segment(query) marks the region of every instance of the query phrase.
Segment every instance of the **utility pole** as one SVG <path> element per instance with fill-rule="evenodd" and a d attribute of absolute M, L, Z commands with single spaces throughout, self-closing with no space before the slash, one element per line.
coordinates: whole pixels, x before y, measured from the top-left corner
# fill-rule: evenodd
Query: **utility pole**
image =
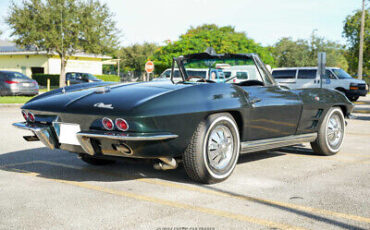
<path fill-rule="evenodd" d="M 361 23 L 360 36 L 359 53 L 358 71 L 358 79 L 362 79 L 363 61 L 363 47 L 364 33 L 365 15 L 365 0 L 363 0 L 362 3 L 362 10 Z"/>

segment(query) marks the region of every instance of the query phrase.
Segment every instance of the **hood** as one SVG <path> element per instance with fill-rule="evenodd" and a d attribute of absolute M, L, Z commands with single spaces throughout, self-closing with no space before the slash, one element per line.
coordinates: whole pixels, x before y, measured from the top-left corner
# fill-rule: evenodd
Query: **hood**
<path fill-rule="evenodd" d="M 349 83 L 365 84 L 367 83 L 363 80 L 353 78 L 351 79 L 341 79 L 348 82 Z"/>
<path fill-rule="evenodd" d="M 161 82 L 144 82 L 146 83 L 119 84 L 100 87 L 95 87 L 79 90 L 68 90 L 68 88 L 64 94 L 61 89 L 56 93 L 46 96 L 34 99 L 23 106 L 22 109 L 51 112 L 60 112 L 80 114 L 115 115 L 129 114 L 133 108 L 149 100 L 166 93 L 189 86 L 187 85 L 175 85 L 171 83 Z"/>

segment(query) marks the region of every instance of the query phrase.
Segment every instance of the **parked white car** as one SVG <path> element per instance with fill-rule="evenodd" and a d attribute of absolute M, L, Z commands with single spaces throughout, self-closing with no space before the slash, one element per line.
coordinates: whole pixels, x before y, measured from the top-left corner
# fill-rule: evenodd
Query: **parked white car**
<path fill-rule="evenodd" d="M 326 71 L 325 75 L 322 80 L 322 87 L 337 90 L 345 94 L 351 101 L 355 101 L 361 96 L 366 96 L 369 88 L 365 81 L 352 78 L 351 76 L 342 69 L 335 67 L 326 67 Z M 276 68 L 272 70 L 272 75 L 279 84 L 291 88 L 289 89 L 312 88 L 319 88 L 321 84 L 320 81 L 320 77 L 316 67 L 290 67 L 288 68 Z"/>
<path fill-rule="evenodd" d="M 249 65 L 241 65 L 239 66 L 221 66 L 221 68 L 223 71 L 226 79 L 228 79 L 233 78 L 232 82 L 235 83 L 237 83 L 248 80 L 261 80 L 259 74 L 257 74 L 257 70 L 255 66 Z"/>
<path fill-rule="evenodd" d="M 190 68 L 188 69 L 187 70 L 187 74 L 190 76 L 197 76 L 201 77 L 205 79 L 208 79 L 208 70 L 206 69 L 202 69 Z M 152 80 L 155 81 L 166 80 L 170 80 L 171 74 L 171 68 L 168 68 L 158 77 Z M 183 80 L 180 74 L 178 69 L 174 69 L 174 79 L 173 77 L 174 82 L 178 82 Z"/>

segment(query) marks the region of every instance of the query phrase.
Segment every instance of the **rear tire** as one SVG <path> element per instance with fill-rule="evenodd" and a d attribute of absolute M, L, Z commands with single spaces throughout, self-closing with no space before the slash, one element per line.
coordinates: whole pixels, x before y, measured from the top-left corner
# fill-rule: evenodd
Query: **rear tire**
<path fill-rule="evenodd" d="M 93 165 L 106 165 L 115 163 L 115 161 L 113 160 L 102 159 L 98 158 L 85 154 L 80 154 L 79 157 L 81 160 L 88 164 Z"/>
<path fill-rule="evenodd" d="M 332 107 L 327 113 L 319 129 L 317 139 L 313 142 L 311 142 L 311 146 L 314 152 L 318 154 L 327 156 L 336 154 L 340 149 L 344 140 L 345 122 L 342 110 L 338 107 Z"/>
<path fill-rule="evenodd" d="M 211 115 L 199 124 L 193 135 L 190 143 L 183 154 L 183 161 L 184 167 L 189 177 L 195 181 L 208 184 L 220 182 L 228 178 L 232 173 L 236 165 L 239 156 L 240 148 L 240 140 L 238 127 L 232 116 L 228 113 L 220 113 Z"/>

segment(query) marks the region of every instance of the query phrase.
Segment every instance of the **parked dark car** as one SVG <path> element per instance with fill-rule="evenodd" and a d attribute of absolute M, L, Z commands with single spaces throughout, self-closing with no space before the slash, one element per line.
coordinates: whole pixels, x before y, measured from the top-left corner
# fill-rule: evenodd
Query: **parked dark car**
<path fill-rule="evenodd" d="M 353 105 L 343 94 L 333 90 L 319 88 L 290 90 L 277 84 L 257 55 L 253 54 L 216 54 L 200 53 L 175 58 L 172 71 L 178 66 L 182 81 L 175 83 L 168 81 L 148 82 L 127 84 L 93 83 L 71 86 L 45 93 L 31 100 L 22 107 L 22 113 L 27 122 L 14 123 L 16 127 L 32 131 L 35 135 L 23 137 L 29 141 L 39 140 L 52 149 L 61 149 L 78 153 L 83 161 L 96 165 L 112 163 L 116 159 L 121 157 L 153 159 L 155 169 L 175 169 L 181 160 L 187 173 L 193 180 L 204 183 L 220 182 L 230 176 L 236 165 L 240 153 L 247 153 L 310 142 L 315 154 L 330 155 L 336 154 L 342 146 L 345 126 L 345 119 L 352 111 Z M 256 69 L 256 75 L 238 83 L 220 83 L 198 76 L 188 76 L 186 68 L 214 68 L 216 64 L 223 64 L 248 66 L 253 65 Z"/>
<path fill-rule="evenodd" d="M 72 72 L 68 72 L 67 74 L 66 72 L 66 84 L 67 84 L 69 80 L 71 85 L 76 84 L 86 83 L 97 82 L 102 82 L 102 80 L 89 73 Z"/>
<path fill-rule="evenodd" d="M 18 95 L 33 96 L 38 94 L 39 92 L 39 88 L 38 83 L 30 78 L 23 74 L 18 72 L 8 71 L 0 71 L 0 96 L 7 96 Z"/>

